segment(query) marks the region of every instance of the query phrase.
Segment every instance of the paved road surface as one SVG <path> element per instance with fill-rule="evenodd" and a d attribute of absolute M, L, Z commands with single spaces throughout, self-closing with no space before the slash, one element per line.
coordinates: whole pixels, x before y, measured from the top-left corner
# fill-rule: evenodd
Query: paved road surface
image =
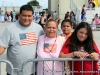
<path fill-rule="evenodd" d="M 94 40 L 95 40 L 99 49 L 100 49 L 100 31 L 93 31 L 94 36 Z M 1 35 L 6 26 L 10 24 L 11 23 L 0 23 L 0 35 Z M 1 69 L 1 74 L 0 75 L 6 75 L 5 68 L 6 63 L 5 65 L 5 63 L 1 63 L 2 71 Z M 5 53 L 2 55 L 0 55 L 0 61 L 2 59 L 6 59 L 6 50 Z M 99 27 L 98 30 L 100 30 Z"/>

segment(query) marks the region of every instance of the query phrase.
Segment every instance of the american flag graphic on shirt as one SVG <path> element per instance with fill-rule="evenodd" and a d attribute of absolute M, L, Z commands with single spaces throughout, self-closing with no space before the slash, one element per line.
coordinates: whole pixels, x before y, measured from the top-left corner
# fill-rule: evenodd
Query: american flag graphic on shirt
<path fill-rule="evenodd" d="M 47 52 L 56 53 L 57 48 L 57 44 L 45 43 L 44 44 L 44 52 Z"/>
<path fill-rule="evenodd" d="M 37 42 L 36 33 L 32 32 L 28 32 L 30 33 L 23 33 L 19 34 L 20 39 L 20 43 L 23 47 L 23 45 L 34 44 Z"/>

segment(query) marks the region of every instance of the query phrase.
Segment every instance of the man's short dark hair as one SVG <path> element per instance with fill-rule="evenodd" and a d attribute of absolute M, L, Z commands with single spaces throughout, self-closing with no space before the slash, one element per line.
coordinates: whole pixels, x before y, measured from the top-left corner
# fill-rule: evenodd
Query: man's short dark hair
<path fill-rule="evenodd" d="M 31 5 L 25 4 L 26 5 L 22 5 L 20 8 L 20 14 L 21 14 L 23 10 L 33 11 L 32 12 L 33 15 L 34 13 L 34 11 Z"/>

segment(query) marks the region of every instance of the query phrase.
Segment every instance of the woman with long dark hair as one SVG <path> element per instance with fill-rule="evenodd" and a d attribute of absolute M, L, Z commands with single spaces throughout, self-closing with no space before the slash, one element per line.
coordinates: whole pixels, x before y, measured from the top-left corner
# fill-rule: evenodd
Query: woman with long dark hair
<path fill-rule="evenodd" d="M 64 58 L 84 58 L 84 59 L 86 58 L 97 59 L 98 57 L 99 50 L 96 45 L 93 39 L 92 29 L 91 28 L 89 24 L 85 22 L 81 22 L 75 29 L 75 30 L 72 34 L 72 36 L 67 39 L 60 53 L 59 57 Z M 98 75 L 98 68 L 97 61 L 90 61 L 86 60 L 88 61 L 83 61 L 83 64 L 82 63 L 82 61 L 75 61 L 73 62 L 74 66 L 73 67 L 74 75 L 81 75 L 83 73 L 83 74 L 84 75 L 90 75 L 92 71 L 92 74 L 94 75 Z M 70 62 L 70 67 L 72 71 L 72 62 Z M 82 69 L 82 65 L 83 66 L 83 72 L 82 72 L 81 73 Z"/>

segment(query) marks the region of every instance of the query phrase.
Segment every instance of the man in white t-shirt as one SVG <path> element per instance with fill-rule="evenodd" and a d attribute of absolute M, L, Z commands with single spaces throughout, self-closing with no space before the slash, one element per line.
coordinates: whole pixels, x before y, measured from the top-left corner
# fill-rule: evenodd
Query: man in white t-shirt
<path fill-rule="evenodd" d="M 12 24 L 7 26 L 4 31 L 0 38 L 0 55 L 1 53 L 2 55 L 7 48 L 7 59 L 13 64 L 14 68 L 18 68 L 20 70 L 24 61 L 29 60 L 27 59 L 35 58 L 36 54 L 36 47 L 38 38 L 43 32 L 43 30 L 41 26 L 33 22 L 33 12 L 34 14 L 33 8 L 29 5 L 23 5 L 22 7 L 21 5 L 20 12 L 19 21 L 17 21 L 13 23 Z M 31 62 L 27 64 L 24 68 L 24 75 L 31 75 L 35 74 L 33 72 L 33 63 Z M 8 63 L 7 65 L 7 69 L 6 67 L 7 73 L 7 75 L 10 75 L 11 73 L 11 69 Z M 14 75 L 17 75 L 17 70 L 14 70 Z"/>

